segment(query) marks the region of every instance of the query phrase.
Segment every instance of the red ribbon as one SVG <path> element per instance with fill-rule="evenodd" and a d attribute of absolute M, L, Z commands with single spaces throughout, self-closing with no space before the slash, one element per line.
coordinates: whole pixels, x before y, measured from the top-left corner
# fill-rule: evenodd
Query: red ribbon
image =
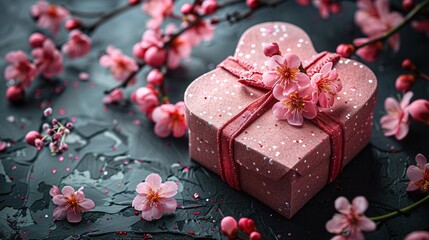
<path fill-rule="evenodd" d="M 241 190 L 238 165 L 234 159 L 234 139 L 265 112 L 270 109 L 276 101 L 272 93 L 272 88 L 265 86 L 262 82 L 262 73 L 255 69 L 249 64 L 235 58 L 229 57 L 221 63 L 218 67 L 222 68 L 238 78 L 240 83 L 269 91 L 254 101 L 220 127 L 217 132 L 217 146 L 220 175 L 223 181 L 227 182 L 233 189 Z M 331 144 L 331 161 L 328 181 L 331 182 L 336 179 L 343 167 L 344 157 L 345 128 L 340 121 L 322 112 L 318 112 L 317 118 L 310 120 L 330 136 Z M 314 74 L 320 71 L 324 64 L 328 62 L 336 63 L 341 58 L 338 54 L 322 52 L 310 61 L 304 67 L 307 73 L 310 77 Z"/>

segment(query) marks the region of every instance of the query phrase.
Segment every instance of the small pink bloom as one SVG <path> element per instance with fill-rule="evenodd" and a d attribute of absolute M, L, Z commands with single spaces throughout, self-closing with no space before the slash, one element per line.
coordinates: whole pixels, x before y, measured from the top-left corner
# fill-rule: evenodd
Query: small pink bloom
<path fill-rule="evenodd" d="M 106 50 L 106 54 L 101 57 L 99 61 L 100 65 L 105 68 L 109 68 L 113 76 L 119 81 L 123 81 L 127 79 L 133 72 L 137 71 L 138 66 L 135 60 L 123 54 L 121 50 L 117 49 L 112 46 L 108 46 Z M 132 82 L 136 81 L 134 79 Z"/>
<path fill-rule="evenodd" d="M 415 81 L 415 76 L 411 74 L 403 74 L 397 77 L 395 84 L 396 91 L 397 90 L 401 92 L 408 92 L 411 88 Z"/>
<path fill-rule="evenodd" d="M 429 163 L 427 163 L 427 159 L 421 154 L 418 154 L 415 159 L 417 163 L 417 166 L 413 165 L 409 166 L 407 169 L 407 176 L 410 180 L 409 185 L 408 183 L 407 191 L 412 191 L 419 190 L 422 192 L 429 192 Z"/>
<path fill-rule="evenodd" d="M 91 40 L 89 37 L 78 30 L 72 30 L 69 34 L 69 36 L 68 41 L 64 44 L 62 48 L 62 52 L 72 59 L 85 56 L 86 55 L 90 52 L 91 44 Z"/>
<path fill-rule="evenodd" d="M 218 4 L 216 0 L 205 0 L 201 5 L 200 13 L 203 15 L 209 15 L 215 13 L 218 7 Z"/>
<path fill-rule="evenodd" d="M 114 103 L 120 102 L 124 100 L 125 99 L 124 96 L 122 89 L 118 88 L 115 89 L 103 98 L 103 103 L 109 104 Z"/>
<path fill-rule="evenodd" d="M 131 96 L 131 101 L 136 104 L 137 104 L 140 110 L 145 113 L 151 118 L 151 115 L 154 109 L 158 106 L 159 102 L 159 96 L 155 89 L 151 86 L 146 86 L 148 87 L 141 87 L 136 90 Z"/>
<path fill-rule="evenodd" d="M 223 218 L 221 222 L 221 230 L 224 235 L 229 239 L 235 239 L 237 236 L 238 230 L 237 226 L 237 222 L 234 218 L 230 216 L 227 216 Z"/>
<path fill-rule="evenodd" d="M 199 45 L 202 41 L 207 41 L 213 38 L 215 26 L 208 21 L 200 20 L 196 25 L 192 27 L 187 30 L 181 37 L 180 44 L 187 44 L 189 49 L 189 54 L 191 50 L 191 46 L 195 46 Z M 171 29 L 175 29 L 175 31 L 167 30 L 165 31 L 171 33 L 169 34 L 173 34 L 178 31 L 174 28 Z M 185 22 L 182 27 L 186 27 L 189 23 L 190 24 L 189 22 Z"/>
<path fill-rule="evenodd" d="M 400 103 L 395 99 L 390 97 L 386 98 L 385 103 L 385 110 L 387 111 L 387 115 L 383 116 L 380 120 L 381 127 L 383 128 L 385 136 L 395 136 L 399 140 L 403 139 L 407 134 L 409 130 L 409 114 L 406 108 L 407 108 L 413 95 L 413 92 L 407 92 L 403 97 Z"/>
<path fill-rule="evenodd" d="M 395 27 L 401 23 L 403 19 L 402 15 L 398 12 L 390 12 L 389 7 L 389 0 L 377 0 L 373 1 L 369 0 L 359 0 L 357 5 L 359 10 L 355 14 L 355 22 L 361 29 L 364 34 L 371 38 L 379 37 L 388 31 Z M 388 39 L 388 43 L 394 51 L 398 51 L 400 46 L 400 34 L 394 34 Z"/>
<path fill-rule="evenodd" d="M 147 13 L 152 18 L 147 22 L 146 27 L 154 29 L 159 28 L 164 18 L 171 15 L 173 11 L 174 5 L 174 4 L 173 0 L 148 0 L 143 3 L 142 7 L 143 11 Z"/>
<path fill-rule="evenodd" d="M 353 41 L 353 44 L 358 48 L 356 54 L 364 60 L 370 62 L 372 62 L 376 60 L 383 46 L 382 42 L 377 42 L 367 45 L 363 47 L 359 48 L 359 46 L 371 40 L 367 38 L 358 38 Z"/>
<path fill-rule="evenodd" d="M 184 103 L 181 101 L 174 105 L 172 104 L 164 104 L 156 108 L 155 109 L 152 114 L 153 121 L 155 122 L 155 128 L 154 130 L 156 135 L 160 137 L 168 137 L 172 131 L 174 137 L 178 138 L 184 136 L 187 128 L 184 115 L 185 108 Z"/>
<path fill-rule="evenodd" d="M 341 214 L 335 214 L 333 218 L 326 223 L 326 228 L 328 232 L 336 234 L 341 236 L 338 238 L 335 237 L 331 239 L 348 239 L 352 240 L 356 239 L 365 239 L 361 231 L 372 231 L 376 229 L 376 224 L 371 220 L 364 215 L 364 213 L 368 206 L 368 202 L 363 196 L 359 196 L 354 198 L 352 204 L 344 197 L 340 197 L 336 199 L 335 203 L 335 207 Z"/>
<path fill-rule="evenodd" d="M 324 65 L 321 69 L 319 73 L 314 74 L 311 79 L 311 86 L 313 87 L 313 91 L 312 98 L 314 103 L 318 103 L 320 107 L 325 108 L 331 108 L 334 103 L 335 96 L 342 88 L 342 84 L 335 69 L 332 69 L 334 63 L 330 62 Z"/>
<path fill-rule="evenodd" d="M 6 67 L 4 74 L 5 80 L 16 80 L 20 82 L 24 88 L 29 86 L 36 76 L 37 72 L 36 68 L 29 60 L 23 51 L 12 51 L 5 56 L 5 60 L 11 64 Z"/>
<path fill-rule="evenodd" d="M 318 111 L 315 105 L 312 100 L 312 88 L 309 86 L 305 87 L 291 87 L 288 91 L 284 92 L 282 88 L 274 88 L 273 93 L 274 97 L 279 100 L 272 108 L 273 114 L 277 119 L 283 120 L 287 120 L 289 124 L 297 126 L 303 126 L 304 118 L 309 119 L 314 119 L 317 115 Z"/>
<path fill-rule="evenodd" d="M 43 74 L 44 77 L 51 78 L 61 73 L 64 67 L 63 64 L 63 59 L 61 53 L 57 49 L 53 41 L 47 38 L 43 43 L 41 47 L 36 48 L 32 50 L 32 54 L 35 59 L 34 62 L 39 72 Z"/>
<path fill-rule="evenodd" d="M 279 47 L 277 43 L 273 42 L 273 43 L 268 44 L 264 47 L 263 52 L 265 56 L 270 57 L 274 56 L 275 55 L 281 55 L 281 53 Z"/>
<path fill-rule="evenodd" d="M 429 101 L 424 99 L 419 99 L 417 100 L 412 102 L 407 109 L 411 116 L 414 120 L 428 124 L 429 124 Z"/>
<path fill-rule="evenodd" d="M 143 60 L 149 65 L 153 67 L 159 67 L 165 63 L 167 56 L 167 52 L 164 48 L 164 40 L 161 33 L 159 29 L 153 30 L 154 29 L 149 29 L 144 32 L 141 41 L 135 44 L 133 48 L 133 53 L 136 58 Z"/>
<path fill-rule="evenodd" d="M 295 89 L 297 84 L 302 87 L 306 86 L 310 84 L 310 80 L 308 76 L 300 71 L 299 69 L 301 62 L 297 55 L 288 53 L 283 56 L 279 55 L 275 55 L 268 59 L 265 63 L 269 71 L 264 72 L 262 76 L 262 80 L 265 85 L 269 87 L 282 88 L 284 92 L 288 92 L 289 89 Z"/>
<path fill-rule="evenodd" d="M 29 41 L 30 46 L 33 48 L 41 47 L 46 38 L 46 36 L 40 33 L 36 32 L 37 33 L 34 33 L 30 36 Z"/>
<path fill-rule="evenodd" d="M 49 107 L 45 109 L 44 112 L 43 111 L 45 117 L 47 117 L 51 116 L 53 111 L 51 107 Z"/>
<path fill-rule="evenodd" d="M 349 58 L 355 51 L 355 47 L 351 44 L 339 44 L 336 49 L 336 53 L 337 53 L 343 57 L 345 58 Z"/>
<path fill-rule="evenodd" d="M 139 183 L 136 188 L 136 192 L 139 194 L 133 199 L 132 205 L 135 209 L 142 212 L 142 218 L 148 221 L 151 221 L 155 219 L 159 219 L 165 214 L 173 213 L 176 210 L 177 204 L 176 200 L 173 197 L 177 194 L 178 188 L 177 183 L 170 181 L 163 183 L 161 177 L 157 174 L 152 173 L 148 175 L 143 183 Z"/>
<path fill-rule="evenodd" d="M 147 77 L 147 81 L 149 84 L 153 84 L 153 85 L 157 86 L 161 85 L 164 80 L 164 76 L 161 72 L 160 70 L 155 68 L 148 73 Z"/>
<path fill-rule="evenodd" d="M 69 11 L 63 7 L 53 4 L 51 4 L 43 0 L 41 0 L 33 6 L 31 10 L 31 15 L 37 19 L 37 26 L 44 28 L 48 28 L 54 36 L 58 32 L 61 25 L 70 15 Z"/>
<path fill-rule="evenodd" d="M 62 194 L 58 193 L 56 189 L 53 189 L 50 191 L 51 195 L 54 195 L 52 200 L 58 207 L 54 209 L 53 214 L 53 218 L 56 220 L 62 220 L 67 219 L 69 222 L 76 223 L 80 222 L 82 219 L 81 213 L 87 212 L 93 209 L 95 206 L 94 202 L 90 199 L 86 198 L 83 192 L 83 187 L 79 188 L 76 192 L 71 186 L 65 186 L 62 190 Z"/>
<path fill-rule="evenodd" d="M 168 56 L 168 60 L 167 64 L 168 68 L 173 69 L 177 68 L 180 64 L 181 59 L 189 57 L 192 49 L 191 41 L 195 41 L 201 38 L 203 35 L 198 35 L 197 32 L 201 30 L 200 34 L 204 34 L 202 28 L 198 27 L 205 21 L 199 21 L 201 22 L 194 27 L 187 30 L 184 35 L 180 35 L 173 40 L 169 47 Z M 168 41 L 170 36 L 176 33 L 178 30 L 174 24 L 170 24 L 166 26 L 165 34 L 169 37 L 166 37 L 165 41 Z"/>
<path fill-rule="evenodd" d="M 416 231 L 414 232 L 413 232 L 407 235 L 404 240 L 429 240 L 429 232 L 427 231 Z"/>

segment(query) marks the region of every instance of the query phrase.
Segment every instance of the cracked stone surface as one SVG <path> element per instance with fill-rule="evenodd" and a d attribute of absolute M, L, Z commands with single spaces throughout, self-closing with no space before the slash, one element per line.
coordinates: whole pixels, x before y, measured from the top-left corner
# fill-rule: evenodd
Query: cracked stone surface
<path fill-rule="evenodd" d="M 398 209 L 419 200 L 422 195 L 405 192 L 407 181 L 405 173 L 407 166 L 414 163 L 414 156 L 419 152 L 429 157 L 429 127 L 413 122 L 409 136 L 401 142 L 383 136 L 378 122 L 384 111 L 383 102 L 387 96 L 395 96 L 394 79 L 401 73 L 400 62 L 406 56 L 416 61 L 422 69 L 429 69 L 429 62 L 422 58 L 429 55 L 428 39 L 404 28 L 401 51 L 395 55 L 386 52 L 378 62 L 369 65 L 379 78 L 379 97 L 374 116 L 372 141 L 344 170 L 338 179 L 324 188 L 295 216 L 289 220 L 245 194 L 231 189 L 215 175 L 188 158 L 188 139 L 158 139 L 153 132 L 153 125 L 133 105 L 113 106 L 102 106 L 103 91 L 114 84 L 112 77 L 98 65 L 97 57 L 110 44 L 123 49 L 126 54 L 130 54 L 133 44 L 141 38 L 145 18 L 140 9 L 136 8 L 104 25 L 93 36 L 93 49 L 89 57 L 76 61 L 66 60 L 66 69 L 57 81 L 46 82 L 39 78 L 27 93 L 27 103 L 17 106 L 11 105 L 5 99 L 6 84 L 0 84 L 0 139 L 12 144 L 0 154 L 0 239 L 75 239 L 142 238 L 143 233 L 156 239 L 222 239 L 219 226 L 223 215 L 252 217 L 265 239 L 328 239 L 331 235 L 325 231 L 325 222 L 334 215 L 334 201 L 339 196 L 353 197 L 359 195 L 366 196 L 371 204 L 366 215 L 374 216 Z M 257 23 L 273 20 L 290 22 L 301 27 L 312 37 L 316 49 L 334 51 L 337 45 L 359 36 L 359 29 L 353 26 L 353 4 L 345 2 L 343 12 L 328 21 L 320 21 L 317 10 L 311 7 L 301 8 L 291 1 L 275 9 L 266 9 L 247 21 L 231 26 L 223 24 L 219 27 L 213 40 L 194 49 L 192 57 L 168 75 L 167 86 L 173 102 L 180 100 L 187 85 L 198 76 L 210 70 L 234 51 L 239 36 L 249 27 Z M 160 174 L 162 178 L 179 182 L 179 193 L 176 197 L 180 205 L 175 213 L 153 222 L 142 221 L 134 212 L 131 202 L 135 195 L 135 186 L 153 172 Z M 37 29 L 28 15 L 28 10 L 35 1 L 19 0 L 12 3 L 5 1 L 0 2 L 0 34 L 0 55 L 4 56 L 8 51 L 21 49 L 29 53 L 28 36 Z M 68 139 L 70 147 L 61 160 L 45 149 L 39 152 L 24 142 L 25 133 L 41 126 L 42 109 L 47 103 L 51 104 L 58 118 L 74 120 L 75 129 Z M 81 223 L 73 224 L 63 221 L 53 221 L 52 212 L 55 207 L 48 192 L 52 185 L 85 187 L 85 195 L 95 201 L 96 208 L 85 214 Z M 425 205 L 406 216 L 401 216 L 380 225 L 378 231 L 366 235 L 367 239 L 402 239 L 408 232 L 429 228 L 429 206 Z M 125 2 L 117 0 L 113 1 L 94 0 L 90 1 L 61 1 L 71 8 L 88 11 L 106 11 Z M 421 80 L 415 87 L 415 97 L 422 98 L 429 96 L 429 85 Z M 90 81 L 79 81 L 78 74 L 84 71 L 90 74 Z M 138 86 L 144 84 L 145 72 L 139 74 Z M 7 64 L 1 57 L 0 70 L 4 69 Z M 64 40 L 66 34 L 60 33 L 58 41 Z M 235 10 L 244 10 L 245 6 L 236 6 Z M 126 90 L 129 95 L 136 86 Z M 128 232 L 126 237 L 116 232 Z M 58 87 L 62 90 L 57 94 L 53 94 Z M 61 108 L 66 114 L 57 113 Z M 411 45 L 420 51 L 412 51 Z"/>

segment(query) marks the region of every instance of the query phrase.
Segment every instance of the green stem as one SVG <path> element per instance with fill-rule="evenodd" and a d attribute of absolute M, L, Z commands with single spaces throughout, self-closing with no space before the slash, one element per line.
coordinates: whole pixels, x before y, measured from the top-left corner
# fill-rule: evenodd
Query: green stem
<path fill-rule="evenodd" d="M 414 7 L 404 18 L 402 22 L 381 36 L 373 39 L 365 43 L 358 46 L 355 46 L 356 50 L 379 41 L 384 41 L 397 32 L 403 27 L 407 24 L 421 11 L 429 4 L 429 0 L 424 0 Z"/>
<path fill-rule="evenodd" d="M 419 201 L 412 204 L 406 207 L 396 211 L 394 211 L 384 215 L 373 217 L 370 218 L 371 220 L 376 222 L 383 221 L 387 220 L 402 214 L 408 214 L 415 209 L 419 207 L 425 203 L 429 201 L 429 195 L 427 195 L 427 196 Z"/>

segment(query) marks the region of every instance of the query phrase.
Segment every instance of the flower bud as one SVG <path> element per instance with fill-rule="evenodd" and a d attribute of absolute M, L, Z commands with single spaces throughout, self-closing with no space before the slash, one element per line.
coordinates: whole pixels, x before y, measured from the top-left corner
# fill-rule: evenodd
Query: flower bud
<path fill-rule="evenodd" d="M 80 28 L 81 27 L 81 23 L 80 20 L 76 19 L 70 19 L 66 21 L 65 26 L 66 30 L 70 31 L 76 29 Z"/>
<path fill-rule="evenodd" d="M 162 65 L 163 65 L 166 60 L 167 53 L 165 49 L 160 48 L 153 46 L 148 49 L 147 50 L 144 56 L 144 59 L 147 64 L 153 67 L 158 67 Z"/>
<path fill-rule="evenodd" d="M 274 55 L 279 55 L 281 54 L 279 48 L 278 44 L 274 42 L 273 43 L 266 45 L 263 50 L 264 55 L 268 57 L 272 57 Z"/>
<path fill-rule="evenodd" d="M 414 8 L 414 1 L 412 0 L 403 0 L 402 2 L 402 6 L 404 10 L 409 11 Z"/>
<path fill-rule="evenodd" d="M 253 9 L 257 9 L 255 8 L 259 7 L 260 3 L 260 0 L 246 0 L 246 4 L 249 8 Z"/>
<path fill-rule="evenodd" d="M 397 80 L 396 78 L 395 86 L 398 91 L 404 92 L 408 92 L 411 88 L 415 81 L 415 76 L 411 74 L 403 74 L 399 76 L 398 76 Z"/>
<path fill-rule="evenodd" d="M 50 108 L 46 108 L 43 113 L 45 117 L 48 117 L 52 115 L 52 110 L 53 112 L 52 108 L 48 107 Z"/>
<path fill-rule="evenodd" d="M 164 79 L 164 75 L 159 71 L 161 70 L 154 68 L 156 69 L 151 70 L 147 76 L 147 82 L 151 84 L 156 85 L 156 86 L 161 85 Z"/>
<path fill-rule="evenodd" d="M 256 228 L 253 220 L 248 218 L 241 218 L 238 223 L 238 225 L 241 231 L 247 234 L 249 234 L 256 231 L 257 230 Z"/>
<path fill-rule="evenodd" d="M 414 120 L 428 124 L 429 124 L 429 101 L 424 99 L 418 99 L 410 104 L 407 108 L 408 111 Z"/>
<path fill-rule="evenodd" d="M 36 33 L 38 32 L 34 33 L 30 36 L 29 41 L 30 46 L 33 48 L 41 47 L 46 38 L 46 36 L 40 33 Z"/>
<path fill-rule="evenodd" d="M 229 216 L 225 217 L 224 217 L 221 222 L 221 230 L 224 235 L 229 239 L 235 239 L 237 235 L 238 231 L 237 226 L 237 222 L 233 217 Z"/>
<path fill-rule="evenodd" d="M 249 240 L 262 240 L 262 237 L 260 233 L 255 231 L 251 233 L 249 237 Z"/>
<path fill-rule="evenodd" d="M 30 145 L 35 146 L 36 146 L 35 143 L 36 139 L 41 139 L 42 137 L 42 136 L 39 132 L 35 131 L 31 131 L 27 133 L 25 137 L 26 142 Z"/>
<path fill-rule="evenodd" d="M 355 51 L 355 47 L 351 44 L 341 44 L 337 46 L 336 51 L 338 54 L 345 58 L 349 58 Z"/>
<path fill-rule="evenodd" d="M 73 123 L 69 122 L 66 124 L 66 126 L 68 129 L 72 129 L 73 127 Z"/>
<path fill-rule="evenodd" d="M 215 1 L 217 0 L 207 0 L 202 3 L 201 8 L 202 14 L 207 15 L 215 13 L 217 9 L 218 5 L 219 4 Z"/>
<path fill-rule="evenodd" d="M 11 102 L 17 102 L 22 100 L 23 98 L 24 100 L 25 91 L 22 85 L 12 85 L 7 89 L 6 96 L 7 100 Z"/>
<path fill-rule="evenodd" d="M 193 9 L 193 5 L 189 3 L 186 3 L 182 5 L 180 11 L 181 9 L 182 14 L 187 15 L 192 13 Z"/>
<path fill-rule="evenodd" d="M 142 47 L 140 42 L 136 43 L 133 47 L 132 52 L 135 57 L 142 60 L 142 58 L 143 60 L 145 55 L 146 49 Z"/>
<path fill-rule="evenodd" d="M 410 59 L 404 59 L 402 63 L 402 68 L 403 68 L 410 71 L 414 71 L 416 67 L 415 66 Z"/>

